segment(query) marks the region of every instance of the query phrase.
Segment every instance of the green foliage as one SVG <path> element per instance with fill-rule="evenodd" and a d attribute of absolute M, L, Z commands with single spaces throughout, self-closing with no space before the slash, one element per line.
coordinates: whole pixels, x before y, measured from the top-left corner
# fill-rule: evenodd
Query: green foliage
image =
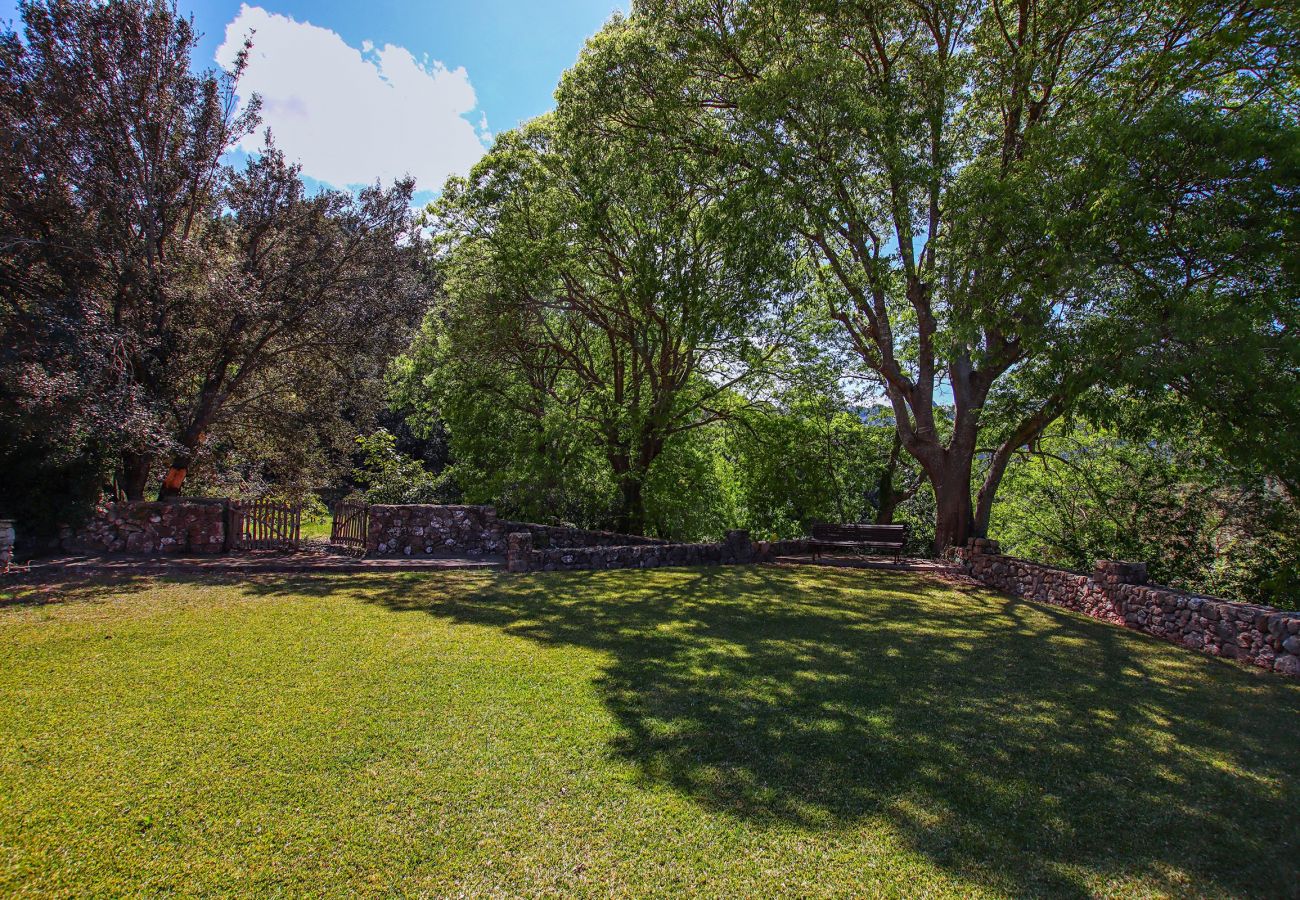
<path fill-rule="evenodd" d="M 831 405 L 824 398 L 804 395 L 778 410 L 754 412 L 731 424 L 728 445 L 733 456 L 741 508 L 740 523 L 755 534 L 788 537 L 806 534 L 808 526 L 817 521 L 855 522 L 874 516 L 869 497 L 876 488 L 893 433 L 892 425 L 867 426 L 853 410 Z"/>
<path fill-rule="evenodd" d="M 49 445 L 61 459 L 82 460 L 95 474 L 69 480 L 97 494 L 101 458 L 117 455 L 116 488 L 138 500 L 160 483 L 162 495 L 268 480 L 297 495 L 340 470 L 352 439 L 380 405 L 383 368 L 407 340 L 421 309 L 420 246 L 409 207 L 414 182 L 308 194 L 297 172 L 269 143 L 238 171 L 224 163 L 226 152 L 258 125 L 258 103 L 235 102 L 248 47 L 226 73 L 192 69 L 199 34 L 168 0 L 122 0 L 113 3 L 36 1 L 22 4 L 22 34 L 0 29 L 0 183 L 0 338 L 0 428 L 34 457 Z M 190 471 L 207 467 L 207 483 L 187 486 Z M 40 467 L 35 458 L 19 461 L 25 471 Z"/>
<path fill-rule="evenodd" d="M 466 179 L 451 179 L 429 219 L 435 232 L 434 259 L 446 297 L 426 321 L 404 394 L 435 412 L 459 442 L 471 428 L 490 435 L 523 467 L 471 463 L 482 474 L 526 481 L 546 506 L 590 514 L 604 506 L 618 530 L 640 532 L 650 527 L 646 491 L 660 456 L 688 439 L 688 433 L 726 416 L 734 388 L 764 377 L 765 367 L 787 336 L 786 303 L 792 256 L 767 225 L 739 213 L 743 189 L 722 193 L 734 174 L 724 161 L 675 156 L 667 145 L 620 130 L 593 108 L 584 92 L 564 90 L 555 113 L 503 134 Z M 481 460 L 499 451 L 479 445 Z M 605 482 L 614 492 L 597 500 Z M 603 474 L 590 467 L 602 458 Z"/>
<path fill-rule="evenodd" d="M 1154 581 L 1227 598 L 1294 608 L 1300 590 L 1300 512 L 1279 482 L 1256 471 L 1226 468 L 1199 440 L 1187 436 L 1127 439 L 1114 432 L 1081 425 L 1054 428 L 1009 467 L 1004 487 L 994 511 L 994 530 L 1007 552 L 1077 569 L 1089 569 L 1097 558 L 1147 561 Z"/>
<path fill-rule="evenodd" d="M 367 436 L 358 437 L 357 442 L 362 460 L 353 475 L 364 487 L 364 497 L 369 503 L 386 504 L 428 504 L 456 502 L 456 489 L 447 472 L 437 475 L 430 473 L 421 462 L 397 450 L 395 437 L 388 430 L 380 429 Z"/>
<path fill-rule="evenodd" d="M 45 436 L 16 435 L 3 426 L 10 424 L 0 421 L 0 517 L 15 519 L 18 548 L 23 553 L 37 553 L 50 549 L 62 526 L 77 526 L 92 513 L 103 484 L 110 477 L 117 460 L 112 451 L 91 436 L 83 436 L 79 446 L 60 445 L 57 431 Z"/>
<path fill-rule="evenodd" d="M 302 521 L 316 527 L 329 522 L 330 516 L 329 507 L 319 495 L 314 493 L 302 495 L 275 495 L 270 498 L 276 501 L 293 503 L 300 508 Z"/>
<path fill-rule="evenodd" d="M 726 480 L 734 473 L 725 465 L 725 433 L 715 425 L 684 433 L 669 444 L 651 469 L 645 485 L 646 518 L 652 532 L 657 535 L 677 540 L 710 541 L 719 539 L 726 530 L 737 527 L 736 512 Z"/>
<path fill-rule="evenodd" d="M 940 547 L 984 528 L 1007 460 L 1096 385 L 1206 382 L 1247 392 L 1254 382 L 1247 368 L 1209 364 L 1232 358 L 1238 338 L 1262 347 L 1284 389 L 1269 396 L 1294 399 L 1295 326 L 1294 251 L 1296 100 L 1295 15 L 1281 2 L 1249 4 L 1231 12 L 1198 3 L 966 4 L 784 2 L 780 0 L 646 0 L 594 39 L 562 87 L 635 135 L 666 140 L 676 153 L 729 161 L 774 229 L 799 236 L 820 294 L 864 365 L 880 377 L 905 449 L 924 469 L 935 494 Z M 997 448 L 972 509 L 972 468 L 977 450 Z M 1170 341 L 1215 346 L 1208 356 L 1165 354 Z M 954 407 L 946 436 L 935 418 L 945 393 Z"/>
<path fill-rule="evenodd" d="M 599 447 L 584 430 L 574 429 L 562 406 L 529 405 L 530 387 L 505 369 L 490 368 L 458 338 L 439 328 L 436 311 L 427 321 L 408 352 L 395 363 L 391 376 L 395 401 L 411 409 L 409 421 L 417 435 L 444 430 L 450 457 L 449 476 L 463 493 L 464 503 L 494 503 L 504 516 L 542 522 L 568 522 L 587 526 L 608 525 L 614 489 Z"/>

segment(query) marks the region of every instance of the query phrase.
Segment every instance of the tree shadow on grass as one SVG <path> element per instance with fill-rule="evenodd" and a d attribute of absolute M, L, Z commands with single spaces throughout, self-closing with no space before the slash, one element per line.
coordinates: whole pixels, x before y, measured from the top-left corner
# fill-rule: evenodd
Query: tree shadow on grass
<path fill-rule="evenodd" d="M 745 820 L 823 830 L 875 819 L 893 825 L 916 850 L 949 871 L 1016 893 L 1087 894 L 1086 879 L 1122 887 L 1133 879 L 1167 892 L 1294 897 L 1300 881 L 1300 685 L 1201 657 L 1112 626 L 981 590 L 963 590 L 905 574 L 755 567 L 493 576 L 437 575 L 271 580 L 249 584 L 255 593 L 349 594 L 385 607 L 498 628 L 541 643 L 597 649 L 611 660 L 597 686 L 622 731 L 610 753 L 635 765 L 647 783 L 666 783 L 703 806 Z"/>
<path fill-rule="evenodd" d="M 0 609 L 19 607 L 40 607 L 58 604 L 103 602 L 105 597 L 137 593 L 154 588 L 160 579 L 156 576 L 146 576 L 115 574 L 88 577 L 76 574 L 58 573 L 52 576 L 19 574 L 0 581 Z"/>

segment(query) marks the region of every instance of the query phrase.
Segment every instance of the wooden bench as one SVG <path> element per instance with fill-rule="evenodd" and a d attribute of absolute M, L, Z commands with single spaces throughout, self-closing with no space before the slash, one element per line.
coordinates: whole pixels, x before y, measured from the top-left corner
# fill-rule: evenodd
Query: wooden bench
<path fill-rule="evenodd" d="M 813 550 L 814 559 L 818 558 L 820 552 L 825 549 L 842 549 L 875 551 L 893 555 L 896 561 L 900 559 L 908 536 L 908 525 L 841 524 L 817 523 L 812 525 L 809 543 Z"/>

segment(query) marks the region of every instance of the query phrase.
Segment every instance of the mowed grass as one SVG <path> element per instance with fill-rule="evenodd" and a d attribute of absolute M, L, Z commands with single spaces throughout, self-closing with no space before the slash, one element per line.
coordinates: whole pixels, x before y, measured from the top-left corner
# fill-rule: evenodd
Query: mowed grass
<path fill-rule="evenodd" d="M 1057 610 L 906 574 L 815 568 L 746 567 L 511 576 L 501 573 L 376 574 L 234 581 L 144 579 L 11 594 L 0 608 L 0 895 L 789 896 L 1294 896 L 1300 884 L 1300 686 Z"/>

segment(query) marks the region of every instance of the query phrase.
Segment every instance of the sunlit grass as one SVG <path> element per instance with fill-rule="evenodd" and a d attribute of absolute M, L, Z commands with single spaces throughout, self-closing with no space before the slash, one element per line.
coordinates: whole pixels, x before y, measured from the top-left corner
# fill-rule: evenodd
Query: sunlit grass
<path fill-rule="evenodd" d="M 145 580 L 21 591 L 0 609 L 0 894 L 440 895 L 981 896 L 1039 894 L 1288 896 L 1300 875 L 1300 686 L 1066 613 L 902 574 L 806 568 L 727 568 L 511 576 L 486 572 L 278 578 L 239 582 Z"/>
<path fill-rule="evenodd" d="M 311 517 L 304 515 L 300 522 L 300 535 L 303 540 L 328 541 L 331 535 L 332 519 L 328 516 Z"/>

